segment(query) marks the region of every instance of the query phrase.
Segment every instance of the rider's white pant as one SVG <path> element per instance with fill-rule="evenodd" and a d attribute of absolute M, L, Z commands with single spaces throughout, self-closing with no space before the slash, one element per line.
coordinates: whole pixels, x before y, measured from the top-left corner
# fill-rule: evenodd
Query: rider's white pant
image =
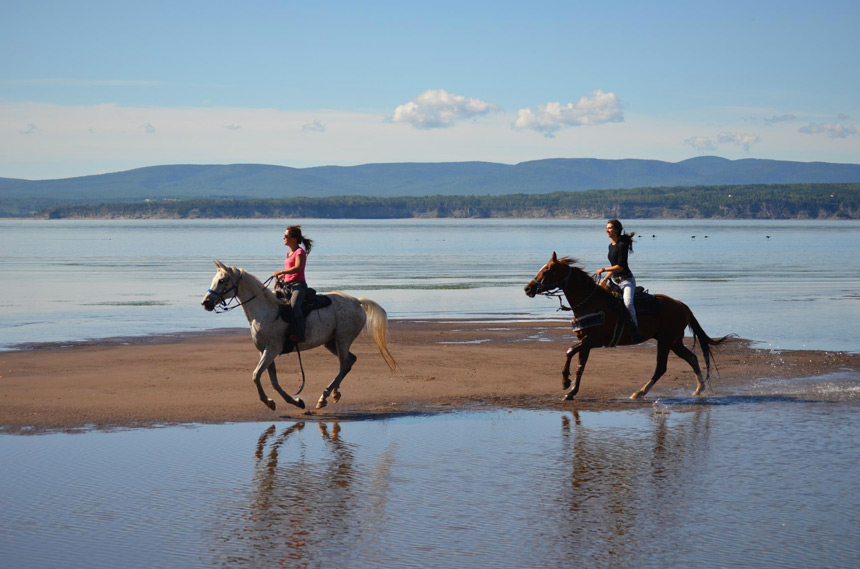
<path fill-rule="evenodd" d="M 636 286 L 635 276 L 616 283 L 621 288 L 624 303 L 630 314 L 634 325 L 638 327 L 638 322 L 634 304 L 634 297 Z"/>

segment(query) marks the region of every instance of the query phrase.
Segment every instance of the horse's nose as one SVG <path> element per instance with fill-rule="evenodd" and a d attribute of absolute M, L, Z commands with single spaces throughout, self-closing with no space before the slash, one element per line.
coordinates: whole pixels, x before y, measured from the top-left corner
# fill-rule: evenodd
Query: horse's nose
<path fill-rule="evenodd" d="M 206 311 L 212 311 L 214 308 L 214 302 L 209 299 L 204 299 L 201 303 L 201 304 Z"/>
<path fill-rule="evenodd" d="M 526 295 L 532 298 L 535 296 L 535 292 L 534 288 L 533 283 L 529 283 L 524 287 L 524 291 Z"/>

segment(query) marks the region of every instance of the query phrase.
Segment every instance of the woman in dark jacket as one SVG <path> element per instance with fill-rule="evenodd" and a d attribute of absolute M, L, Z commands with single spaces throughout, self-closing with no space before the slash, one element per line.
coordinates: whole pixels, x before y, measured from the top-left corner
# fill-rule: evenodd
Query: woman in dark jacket
<path fill-rule="evenodd" d="M 598 276 L 606 271 L 607 275 L 600 283 L 604 284 L 609 278 L 621 289 L 624 302 L 632 320 L 634 327 L 631 335 L 634 342 L 639 342 L 642 338 L 638 328 L 638 322 L 634 304 L 634 297 L 636 286 L 636 282 L 628 263 L 628 255 L 633 252 L 633 237 L 636 232 L 624 233 L 622 223 L 617 219 L 612 219 L 607 222 L 606 231 L 607 235 L 612 241 L 608 249 L 608 258 L 611 266 L 600 268 L 597 272 Z"/>

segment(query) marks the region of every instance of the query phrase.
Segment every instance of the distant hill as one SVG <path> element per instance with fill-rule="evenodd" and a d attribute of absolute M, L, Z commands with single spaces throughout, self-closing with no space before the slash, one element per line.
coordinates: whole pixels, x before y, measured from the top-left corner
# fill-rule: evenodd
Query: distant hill
<path fill-rule="evenodd" d="M 694 158 L 675 163 L 652 160 L 550 159 L 525 162 L 514 165 L 482 162 L 369 164 L 349 167 L 326 166 L 303 169 L 259 164 L 212 165 L 170 165 L 149 167 L 114 173 L 54 180 L 25 180 L 0 178 L 0 215 L 19 215 L 36 209 L 65 204 L 82 204 L 223 198 L 237 199 L 312 198 L 352 195 L 375 197 L 453 195 L 470 196 L 544 193 L 624 188 L 758 184 L 838 183 L 860 182 L 860 164 L 845 164 L 752 159 L 732 160 L 710 156 Z"/>

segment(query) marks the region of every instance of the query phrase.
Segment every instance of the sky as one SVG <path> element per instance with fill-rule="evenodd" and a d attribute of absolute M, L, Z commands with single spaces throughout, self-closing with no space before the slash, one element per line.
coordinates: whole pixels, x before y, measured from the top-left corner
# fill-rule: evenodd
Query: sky
<path fill-rule="evenodd" d="M 585 2 L 434 1 L 422 2 L 312 0 L 251 1 L 87 1 L 0 0 L 0 177 L 34 179 L 75 177 L 164 164 L 269 164 L 296 167 L 377 163 L 482 161 L 511 164 L 549 158 L 652 159 L 675 162 L 698 156 L 860 163 L 860 5 L 859 1 Z"/>

